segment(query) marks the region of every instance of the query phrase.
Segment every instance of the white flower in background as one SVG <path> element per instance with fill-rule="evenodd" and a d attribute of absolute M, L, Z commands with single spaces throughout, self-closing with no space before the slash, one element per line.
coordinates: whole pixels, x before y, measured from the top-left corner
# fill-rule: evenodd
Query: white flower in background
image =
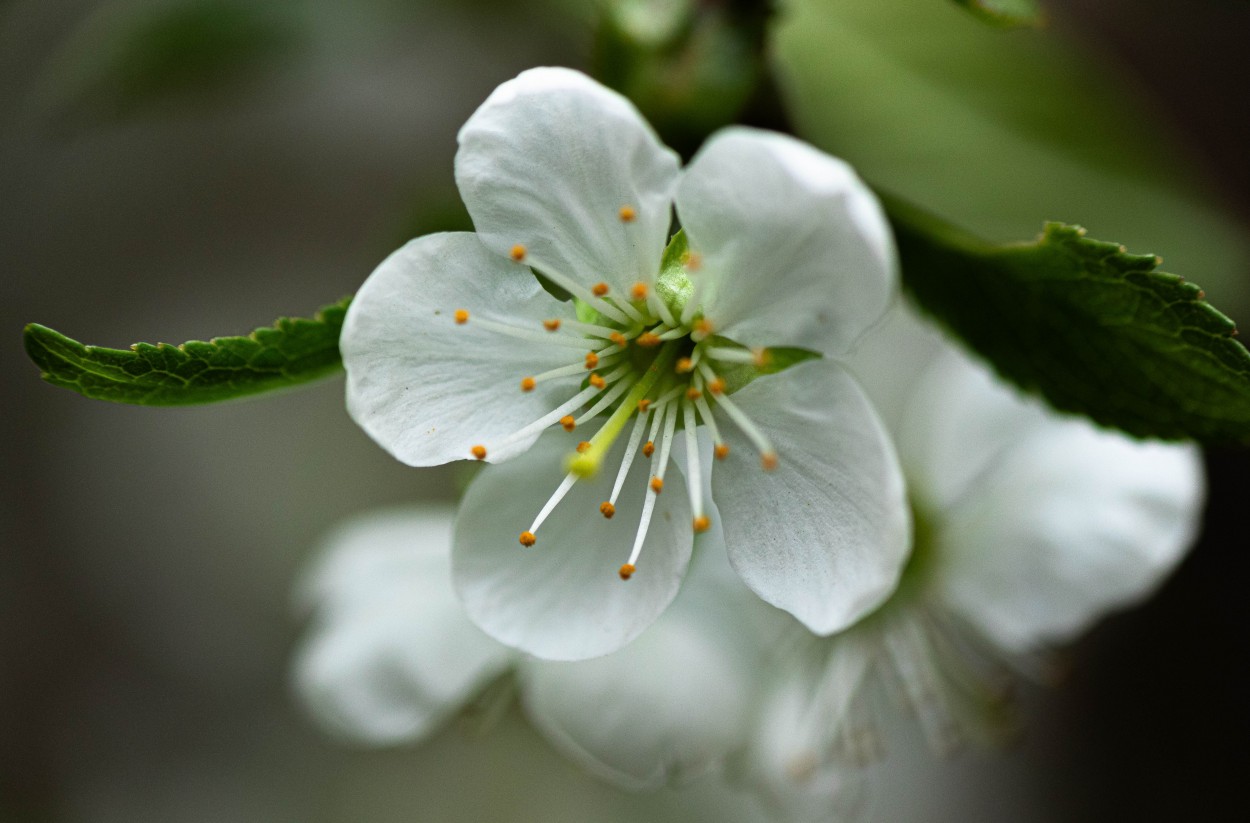
<path fill-rule="evenodd" d="M 684 171 L 629 102 L 575 71 L 534 69 L 498 87 L 460 131 L 455 177 L 478 232 L 425 236 L 398 250 L 371 275 L 351 305 L 341 338 L 350 413 L 373 438 L 402 462 L 421 467 L 470 458 L 497 463 L 472 485 L 458 519 L 453 567 L 457 590 L 471 618 L 495 638 L 544 658 L 568 660 L 607 654 L 632 640 L 672 602 L 690 558 L 694 534 L 709 529 L 712 514 L 698 491 L 709 474 L 732 566 L 751 589 L 822 635 L 845 628 L 877 605 L 895 586 L 908 539 L 906 508 L 896 457 L 879 421 L 855 381 L 829 358 L 840 355 L 884 312 L 896 289 L 895 259 L 887 224 L 874 197 L 845 164 L 783 135 L 736 127 L 715 134 Z M 716 446 L 705 455 L 688 442 L 685 471 L 669 469 L 680 429 L 706 431 Z M 669 238 L 674 206 L 683 231 Z M 557 300 L 544 284 L 573 298 Z"/>
<path fill-rule="evenodd" d="M 932 747 L 944 752 L 968 736 L 1001 731 L 1010 669 L 1033 669 L 1041 653 L 1076 636 L 1100 616 L 1146 597 L 1174 567 L 1195 538 L 1204 490 L 1199 451 L 1191 445 L 1137 441 L 1073 417 L 1062 417 L 1000 383 L 986 370 L 901 313 L 868 339 L 855 364 L 895 434 L 917 522 L 913 552 L 897 592 L 873 614 L 844 633 L 822 639 L 792 623 L 789 652 L 778 664 L 760 709 L 758 730 L 744 767 L 783 797 L 827 777 L 879 754 L 875 716 L 883 707 L 882 694 L 897 696 L 912 709 Z"/>
<path fill-rule="evenodd" d="M 791 620 L 750 593 L 729 569 L 713 529 L 673 607 L 629 647 L 588 661 L 554 662 L 535 659 L 492 640 L 470 622 L 454 595 L 449 577 L 453 509 L 449 507 L 412 507 L 363 515 L 337 528 L 296 591 L 299 608 L 315 616 L 295 666 L 295 685 L 316 718 L 338 735 L 368 744 L 416 743 L 428 738 L 494 682 L 511 677 L 528 717 L 556 747 L 594 773 L 626 788 L 654 788 L 707 771 L 743 743 L 750 728 L 751 700 L 764 670 L 771 638 Z M 509 698 L 513 692 L 496 688 L 495 693 Z"/>

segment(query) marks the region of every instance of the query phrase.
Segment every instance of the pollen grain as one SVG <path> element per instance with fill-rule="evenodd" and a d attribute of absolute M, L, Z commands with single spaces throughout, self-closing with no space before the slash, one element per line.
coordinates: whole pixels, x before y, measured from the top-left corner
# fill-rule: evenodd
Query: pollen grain
<path fill-rule="evenodd" d="M 661 493 L 663 489 L 663 480 L 657 476 L 653 476 L 650 481 L 649 486 L 652 491 L 657 494 Z"/>
<path fill-rule="evenodd" d="M 653 441 L 647 441 L 642 448 L 642 452 L 645 458 L 649 458 L 652 456 L 655 450 L 655 446 Z"/>
<path fill-rule="evenodd" d="M 536 384 L 535 378 L 531 376 L 525 376 L 520 382 L 520 387 L 523 392 L 530 392 L 535 388 Z"/>
<path fill-rule="evenodd" d="M 615 513 L 615 507 L 610 501 L 604 501 L 599 508 L 600 512 L 604 517 L 606 519 L 611 519 Z"/>
<path fill-rule="evenodd" d="M 714 453 L 715 458 L 719 460 L 725 460 L 729 454 L 730 450 L 729 444 L 724 443 L 720 443 L 715 446 Z"/>
<path fill-rule="evenodd" d="M 527 255 L 527 250 L 525 246 L 521 244 L 515 244 L 510 251 L 510 258 L 515 262 L 521 263 Z"/>
<path fill-rule="evenodd" d="M 619 208 L 618 215 L 620 220 L 625 223 L 631 223 L 637 218 L 637 212 L 635 208 L 629 205 L 624 205 Z"/>
<path fill-rule="evenodd" d="M 454 322 L 459 325 L 462 325 L 468 322 L 469 318 L 469 312 L 464 309 L 457 309 L 454 313 Z"/>
<path fill-rule="evenodd" d="M 778 466 L 778 457 L 776 453 L 771 451 L 761 454 L 761 466 L 766 471 L 772 471 Z"/>
<path fill-rule="evenodd" d="M 618 573 L 621 580 L 626 581 L 630 579 L 636 571 L 636 566 L 630 563 L 626 563 L 621 566 Z"/>
<path fill-rule="evenodd" d="M 599 364 L 599 357 L 597 353 L 593 352 L 588 352 L 585 357 L 585 368 L 588 370 L 594 370 Z"/>
<path fill-rule="evenodd" d="M 550 319 L 543 320 L 543 326 L 547 331 L 552 332 L 558 331 L 561 325 L 561 320 L 557 318 Z"/>
<path fill-rule="evenodd" d="M 597 373 L 591 373 L 588 379 L 589 384 L 596 388 L 601 390 L 605 387 L 606 383 L 605 379 Z"/>
<path fill-rule="evenodd" d="M 480 444 L 472 446 L 470 452 L 475 459 L 480 461 L 485 459 L 487 455 L 487 450 L 485 446 Z"/>
<path fill-rule="evenodd" d="M 631 296 L 634 301 L 642 301 L 647 299 L 649 292 L 648 284 L 641 282 L 636 282 L 631 289 Z"/>
<path fill-rule="evenodd" d="M 536 542 L 536 537 L 531 531 L 522 531 L 519 537 L 520 544 L 525 547 L 532 547 Z"/>
<path fill-rule="evenodd" d="M 707 531 L 710 527 L 710 519 L 705 515 L 695 516 L 692 522 L 693 531 L 696 533 L 702 533 Z"/>
<path fill-rule="evenodd" d="M 574 416 L 568 415 L 562 417 L 559 422 L 566 432 L 572 432 L 576 425 Z"/>
<path fill-rule="evenodd" d="M 599 282 L 592 287 L 592 294 L 597 297 L 602 297 L 608 294 L 609 290 L 609 286 L 603 282 Z"/>

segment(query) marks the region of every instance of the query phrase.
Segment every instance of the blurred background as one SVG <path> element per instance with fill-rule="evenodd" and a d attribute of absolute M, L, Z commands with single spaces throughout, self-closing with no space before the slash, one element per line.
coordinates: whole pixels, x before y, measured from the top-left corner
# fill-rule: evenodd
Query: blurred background
<path fill-rule="evenodd" d="M 177 342 L 245 332 L 282 314 L 305 315 L 351 292 L 388 252 L 412 235 L 462 225 L 452 172 L 456 129 L 498 83 L 535 64 L 589 65 L 595 5 L 572 2 L 249 0 L 0 0 L 0 267 L 9 291 L 0 305 L 2 415 L 0 505 L 0 821 L 720 820 L 738 801 L 707 788 L 642 797 L 603 788 L 557 757 L 515 716 L 485 736 L 454 726 L 427 748 L 375 752 L 347 749 L 314 729 L 290 695 L 287 666 L 301 629 L 288 593 L 319 538 L 337 519 L 376 506 L 454 495 L 453 472 L 405 469 L 367 439 L 344 414 L 341 378 L 301 392 L 206 408 L 148 409 L 100 404 L 43 384 L 20 348 L 21 326 L 35 320 L 89 343 L 122 347 L 136 340 Z M 1095 237 L 1164 256 L 1165 267 L 1202 285 L 1213 303 L 1237 319 L 1250 317 L 1248 113 L 1250 4 L 1239 0 L 1048 0 L 1050 25 L 1042 31 L 993 31 L 945 0 L 789 0 L 767 54 L 799 132 L 854 163 L 867 178 L 995 240 L 1030 239 L 1048 218 L 1084 224 Z M 946 764 L 900 746 L 890 772 L 905 787 L 875 800 L 878 820 L 989 821 L 1244 819 L 1248 606 L 1242 508 L 1250 487 L 1242 451 L 1210 452 L 1211 494 L 1205 537 L 1150 604 L 1107 621 L 1067 654 L 1068 676 L 1059 689 L 1028 693 L 1034 716 L 1025 740 L 1008 752 L 966 752 Z"/>

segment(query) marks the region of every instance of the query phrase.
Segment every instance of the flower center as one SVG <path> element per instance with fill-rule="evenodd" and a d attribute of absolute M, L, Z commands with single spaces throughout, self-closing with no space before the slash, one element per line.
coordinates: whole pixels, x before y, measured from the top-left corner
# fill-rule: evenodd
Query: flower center
<path fill-rule="evenodd" d="M 696 312 L 701 283 L 697 282 L 671 305 L 653 286 L 639 281 L 625 294 L 614 294 L 605 282 L 587 288 L 566 278 L 548 275 L 579 302 L 579 320 L 553 319 L 513 324 L 475 318 L 468 309 L 458 309 L 454 316 L 458 324 L 472 323 L 518 339 L 569 348 L 571 362 L 538 374 L 517 376 L 520 392 L 531 392 L 541 383 L 585 374 L 580 389 L 548 413 L 497 442 L 471 446 L 470 456 L 483 461 L 491 450 L 558 424 L 569 434 L 588 423 L 603 419 L 594 435 L 570 445 L 565 477 L 518 540 L 525 547 L 534 546 L 540 527 L 578 481 L 596 475 L 619 437 L 630 428 L 611 494 L 598 508 L 603 518 L 614 518 L 622 488 L 639 453 L 652 464 L 635 539 L 627 561 L 617 570 L 621 580 L 628 580 L 635 572 L 672 454 L 672 443 L 679 428 L 685 431 L 688 489 L 694 533 L 706 531 L 711 525 L 703 500 L 703 466 L 695 431 L 705 425 L 714 444 L 713 457 L 722 460 L 730 454 L 714 412 L 723 413 L 758 450 L 762 467 L 769 471 L 777 465 L 777 455 L 759 426 L 728 398 L 728 381 L 717 372 L 722 366 L 763 365 L 768 356 L 767 349 L 753 352 L 714 336 L 714 325 Z M 685 252 L 679 260 L 686 275 L 699 270 L 700 258 Z M 526 249 L 518 244 L 510 255 L 518 263 L 525 261 Z M 622 206 L 621 219 L 633 212 Z"/>

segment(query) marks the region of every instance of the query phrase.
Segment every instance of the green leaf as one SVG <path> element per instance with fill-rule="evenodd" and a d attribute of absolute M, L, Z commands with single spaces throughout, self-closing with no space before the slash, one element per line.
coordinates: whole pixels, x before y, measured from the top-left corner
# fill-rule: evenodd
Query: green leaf
<path fill-rule="evenodd" d="M 45 381 L 95 399 L 139 405 L 170 406 L 212 403 L 295 386 L 337 373 L 341 368 L 338 338 L 350 297 L 321 309 L 314 318 L 281 318 L 271 326 L 257 329 L 248 335 L 187 342 L 182 345 L 135 343 L 128 351 L 85 345 L 39 324 L 27 325 L 23 338 L 28 355 L 42 369 Z"/>
<path fill-rule="evenodd" d="M 43 105 L 55 114 L 108 118 L 125 118 L 154 104 L 177 98 L 202 98 L 238 88 L 292 52 L 302 37 L 297 7 L 271 6 L 237 0 L 179 0 L 156 5 L 150 3 L 106 5 L 85 20 L 82 26 L 52 58 L 42 89 Z"/>
<path fill-rule="evenodd" d="M 1075 216 L 1098 237 L 1113 237 L 1132 248 L 1160 251 L 1170 266 L 1198 280 L 1234 317 L 1250 313 L 1250 281 L 1244 276 L 1249 249 L 1244 221 L 1220 213 L 1221 197 L 1202 184 L 1214 178 L 1192 165 L 1156 102 L 1143 100 L 1137 86 L 1095 49 L 1099 42 L 1070 27 L 1004 32 L 978 23 L 952 3 L 928 0 L 788 0 L 775 30 L 774 54 L 789 111 L 800 136 L 852 164 L 864 179 L 935 212 L 986 239 L 1006 242 L 1034 235 L 1042 220 Z"/>
<path fill-rule="evenodd" d="M 1045 19 L 1043 12 L 1035 0 L 953 0 L 959 5 L 965 8 L 976 17 L 988 23 L 1002 27 L 1038 26 L 1043 24 Z"/>
<path fill-rule="evenodd" d="M 901 254 L 904 285 L 922 306 L 991 363 L 1001 375 L 1025 389 L 1042 395 L 1057 409 L 1084 415 L 1137 436 L 1173 439 L 1192 437 L 1205 442 L 1250 442 L 1250 352 L 1235 339 L 1235 323 L 1207 303 L 1200 287 L 1159 269 L 1159 257 L 1130 254 L 1123 246 L 1087 238 L 1082 228 L 1050 222 L 1036 242 L 994 245 L 969 236 L 938 219 L 904 203 L 886 200 Z"/>

